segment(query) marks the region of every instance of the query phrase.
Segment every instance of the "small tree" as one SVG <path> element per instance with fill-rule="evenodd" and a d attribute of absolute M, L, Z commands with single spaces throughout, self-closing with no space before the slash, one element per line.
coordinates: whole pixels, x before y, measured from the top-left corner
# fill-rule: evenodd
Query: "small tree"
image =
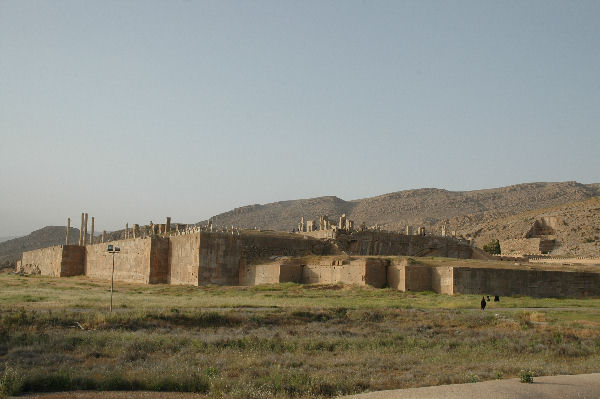
<path fill-rule="evenodd" d="M 499 240 L 495 239 L 488 243 L 483 245 L 483 250 L 488 253 L 492 255 L 497 255 L 501 254 L 501 250 Z"/>

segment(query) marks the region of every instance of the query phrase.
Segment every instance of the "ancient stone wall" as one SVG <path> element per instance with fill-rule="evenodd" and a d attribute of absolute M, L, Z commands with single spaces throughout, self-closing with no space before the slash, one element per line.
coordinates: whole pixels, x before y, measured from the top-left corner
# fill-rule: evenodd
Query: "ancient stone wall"
<path fill-rule="evenodd" d="M 168 270 L 167 256 L 168 252 L 168 239 L 157 237 L 120 240 L 111 242 L 112 245 L 120 247 L 120 252 L 114 255 L 115 263 L 114 280 L 119 281 L 149 283 L 166 283 Z M 91 277 L 109 280 L 111 279 L 113 255 L 107 252 L 107 244 L 102 243 L 86 246 L 85 274 Z"/>
<path fill-rule="evenodd" d="M 243 249 L 245 259 L 249 262 L 255 259 L 265 259 L 274 256 L 302 256 L 311 254 L 320 255 L 329 254 L 331 251 L 331 246 L 327 243 L 318 239 L 307 236 L 292 234 L 249 232 L 243 232 L 235 238 L 238 238 Z"/>
<path fill-rule="evenodd" d="M 195 233 L 169 237 L 170 242 L 168 254 L 169 271 L 168 280 L 169 284 L 199 285 L 199 281 L 198 277 L 199 269 L 200 233 Z"/>
<path fill-rule="evenodd" d="M 62 248 L 63 248 L 61 268 L 61 272 L 60 277 L 64 277 L 75 276 L 84 274 L 85 250 L 84 248 L 77 245 L 63 245 Z"/>
<path fill-rule="evenodd" d="M 378 288 L 384 287 L 387 283 L 386 268 L 389 260 L 364 258 L 350 261 L 342 261 L 331 258 L 327 258 L 319 262 L 309 264 L 301 259 L 283 259 L 264 264 L 246 265 L 240 272 L 240 284 L 247 285 L 288 282 L 311 284 L 334 284 L 340 282 L 345 284 L 368 285 Z"/>
<path fill-rule="evenodd" d="M 453 237 L 430 236 L 418 235 L 407 235 L 395 232 L 371 230 L 347 232 L 341 231 L 337 233 L 335 241 L 339 249 L 351 255 L 376 256 L 374 255 L 387 256 L 391 255 L 398 256 L 438 256 L 458 258 L 471 258 L 472 254 L 472 250 L 468 243 L 459 240 Z"/>
<path fill-rule="evenodd" d="M 555 243 L 554 239 L 532 238 L 524 238 L 520 239 L 509 239 L 500 241 L 500 246 L 502 255 L 540 255 L 544 253 L 547 253 L 554 249 Z"/>
<path fill-rule="evenodd" d="M 49 276 L 62 277 L 73 276 L 83 274 L 83 265 L 84 253 L 81 246 L 73 245 L 61 245 L 24 252 L 22 256 L 21 266 L 24 273 L 29 274 L 40 274 Z"/>
<path fill-rule="evenodd" d="M 453 274 L 453 293 L 508 296 L 517 295 L 523 295 L 535 297 L 575 297 L 600 296 L 600 273 L 540 270 L 481 268 L 454 267 Z"/>
<path fill-rule="evenodd" d="M 242 249 L 240 240 L 228 233 L 214 233 L 200 232 L 199 264 L 198 277 L 199 284 L 204 284 L 209 283 L 227 285 L 239 285 L 239 270 L 242 260 Z"/>
<path fill-rule="evenodd" d="M 249 265 L 245 265 L 240 268 L 240 285 L 245 285 L 272 284 L 288 282 L 302 283 L 302 273 L 303 265 L 297 261 L 292 259 L 273 262 L 267 264 Z"/>
<path fill-rule="evenodd" d="M 432 284 L 431 288 L 434 292 L 442 294 L 454 295 L 454 288 L 453 267 L 431 267 L 431 280 Z"/>

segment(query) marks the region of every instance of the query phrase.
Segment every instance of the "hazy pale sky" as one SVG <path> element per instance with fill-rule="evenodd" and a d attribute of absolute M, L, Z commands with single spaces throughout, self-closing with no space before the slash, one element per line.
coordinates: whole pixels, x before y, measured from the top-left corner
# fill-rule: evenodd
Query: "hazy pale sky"
<path fill-rule="evenodd" d="M 64 225 L 69 215 L 77 228 L 82 210 L 97 217 L 96 230 L 122 228 L 126 222 L 143 224 L 172 216 L 173 221 L 192 223 L 238 206 L 334 194 L 348 200 L 406 189 L 426 187 L 467 190 L 538 181 L 600 182 L 600 1 L 590 1 L 304 1 L 0 1 L 0 236 L 24 234 L 47 225 Z"/>

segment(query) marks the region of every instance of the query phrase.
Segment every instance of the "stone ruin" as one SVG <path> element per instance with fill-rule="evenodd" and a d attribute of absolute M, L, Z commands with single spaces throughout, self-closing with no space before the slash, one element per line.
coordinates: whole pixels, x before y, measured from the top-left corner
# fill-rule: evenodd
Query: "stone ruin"
<path fill-rule="evenodd" d="M 477 258 L 477 252 L 467 241 L 451 237 L 426 234 L 424 227 L 417 228 L 418 234 L 407 234 L 382 230 L 379 226 L 367 228 L 362 224 L 358 230 L 344 214 L 335 225 L 324 215 L 319 220 L 319 231 L 316 222 L 302 220 L 303 234 L 268 231 L 237 229 L 233 226 L 225 228 L 216 228 L 210 220 L 205 226 L 172 224 L 169 217 L 164 224 L 132 225 L 127 224 L 122 239 L 111 242 L 122 249 L 117 255 L 108 253 L 106 244 L 94 242 L 93 234 L 87 240 L 87 215 L 83 214 L 79 245 L 62 245 L 24 252 L 17 266 L 17 272 L 62 277 L 82 275 L 109 281 L 112 277 L 112 257 L 115 257 L 114 280 L 128 282 L 197 285 L 207 284 L 240 285 L 292 281 L 302 283 L 341 283 L 395 288 L 403 291 L 427 289 L 442 293 L 486 294 L 548 296 L 582 296 L 600 294 L 600 273 L 492 268 L 481 268 L 466 266 L 425 267 L 402 262 L 401 256 L 426 256 L 464 259 Z M 540 223 L 531 227 L 536 235 L 550 232 L 546 225 Z M 318 232 L 336 232 L 334 236 L 318 236 Z M 407 226 L 406 233 L 412 233 L 412 226 Z M 540 240 L 536 237 L 525 240 Z"/>
<path fill-rule="evenodd" d="M 500 240 L 501 255 L 518 256 L 532 256 L 549 254 L 556 246 L 556 231 L 558 227 L 558 222 L 556 217 L 542 217 L 534 222 L 529 230 L 525 233 L 523 238 Z"/>

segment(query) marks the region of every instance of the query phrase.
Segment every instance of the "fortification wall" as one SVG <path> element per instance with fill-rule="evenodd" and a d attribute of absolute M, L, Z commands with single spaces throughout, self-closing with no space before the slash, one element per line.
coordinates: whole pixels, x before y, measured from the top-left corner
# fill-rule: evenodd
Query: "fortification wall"
<path fill-rule="evenodd" d="M 120 247 L 120 252 L 115 255 L 115 266 L 114 279 L 118 281 L 149 283 L 166 283 L 168 272 L 168 239 L 157 237 L 141 238 L 112 241 L 111 244 Z M 85 274 L 94 278 L 110 280 L 112 271 L 112 254 L 107 253 L 107 243 L 101 243 L 86 246 Z"/>
<path fill-rule="evenodd" d="M 84 253 L 83 248 L 75 245 L 61 245 L 24 252 L 22 256 L 21 265 L 24 273 L 29 274 L 35 274 L 39 273 L 43 275 L 59 277 L 63 277 L 79 275 L 83 274 L 83 265 Z"/>
<path fill-rule="evenodd" d="M 535 297 L 575 297 L 600 296 L 600 273 L 595 273 L 560 271 L 511 269 L 454 267 L 454 281 L 453 285 L 454 293 L 509 296 L 514 295 L 523 295 Z"/>

